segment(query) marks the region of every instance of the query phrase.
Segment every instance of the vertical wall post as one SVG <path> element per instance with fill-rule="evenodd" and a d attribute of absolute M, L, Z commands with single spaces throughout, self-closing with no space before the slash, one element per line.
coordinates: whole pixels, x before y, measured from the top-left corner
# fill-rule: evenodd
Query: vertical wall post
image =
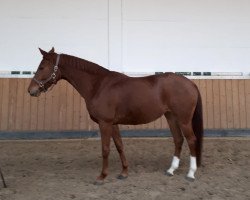
<path fill-rule="evenodd" d="M 108 52 L 109 59 L 108 57 L 109 63 L 109 67 L 111 70 L 118 71 L 122 72 L 122 45 L 122 0 L 109 0 L 108 3 L 108 30 Z"/>

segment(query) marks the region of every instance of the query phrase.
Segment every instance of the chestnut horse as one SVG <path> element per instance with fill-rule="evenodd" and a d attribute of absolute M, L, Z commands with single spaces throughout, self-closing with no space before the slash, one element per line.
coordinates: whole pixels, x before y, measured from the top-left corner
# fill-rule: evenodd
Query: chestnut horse
<path fill-rule="evenodd" d="M 171 166 L 165 173 L 172 176 L 179 165 L 179 160 L 184 137 L 186 138 L 190 151 L 190 168 L 187 176 L 188 180 L 194 180 L 194 175 L 197 168 L 201 163 L 201 158 L 203 131 L 202 106 L 201 97 L 197 87 L 193 82 L 183 76 L 172 73 L 167 73 L 143 77 L 129 77 L 123 74 L 106 69 L 98 65 L 83 59 L 68 55 L 55 53 L 54 47 L 48 52 L 39 49 L 43 57 L 35 75 L 30 84 L 28 90 L 31 96 L 38 97 L 42 92 L 46 92 L 49 87 L 55 84 L 61 79 L 68 81 L 80 94 L 85 100 L 87 109 L 92 120 L 96 122 L 99 126 L 101 134 L 103 164 L 101 173 L 96 180 L 96 184 L 102 184 L 108 173 L 108 158 L 110 150 L 110 139 L 112 137 L 119 153 L 122 165 L 122 170 L 118 178 L 123 179 L 127 178 L 128 174 L 128 164 L 124 152 L 123 145 L 119 131 L 118 124 L 135 125 L 149 123 L 165 114 L 167 120 L 174 139 L 175 150 Z"/>

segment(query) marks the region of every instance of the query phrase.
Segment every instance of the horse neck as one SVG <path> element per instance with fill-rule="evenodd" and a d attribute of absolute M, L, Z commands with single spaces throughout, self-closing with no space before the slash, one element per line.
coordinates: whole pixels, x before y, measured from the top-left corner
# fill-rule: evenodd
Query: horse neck
<path fill-rule="evenodd" d="M 106 75 L 108 71 L 107 69 L 101 67 L 96 64 L 87 61 L 82 59 L 66 55 L 62 55 L 61 58 L 61 62 L 59 66 L 61 73 L 61 78 L 67 80 L 80 94 L 83 98 L 87 101 L 94 95 L 95 87 L 99 85 L 100 85 L 100 83 Z M 93 68 L 95 69 L 90 69 Z"/>

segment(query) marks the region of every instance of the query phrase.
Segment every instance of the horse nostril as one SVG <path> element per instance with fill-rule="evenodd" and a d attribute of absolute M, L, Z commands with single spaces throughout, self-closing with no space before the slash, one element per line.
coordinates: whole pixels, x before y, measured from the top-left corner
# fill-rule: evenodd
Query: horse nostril
<path fill-rule="evenodd" d="M 35 93 L 33 91 L 29 91 L 29 94 L 32 96 L 34 96 Z"/>
<path fill-rule="evenodd" d="M 37 96 L 39 91 L 35 89 L 31 89 L 27 91 L 29 92 L 28 93 L 32 96 Z"/>

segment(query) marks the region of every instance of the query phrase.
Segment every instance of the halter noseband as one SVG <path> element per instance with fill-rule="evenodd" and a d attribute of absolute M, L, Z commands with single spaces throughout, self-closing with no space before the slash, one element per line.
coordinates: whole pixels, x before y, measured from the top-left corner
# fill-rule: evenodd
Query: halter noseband
<path fill-rule="evenodd" d="M 57 70 L 58 72 L 58 67 L 60 58 L 60 54 L 57 55 L 56 63 L 54 67 L 53 72 L 46 80 L 42 81 L 37 80 L 34 76 L 33 80 L 39 85 L 39 87 L 43 89 L 44 93 L 45 92 L 48 90 L 44 88 L 46 87 L 44 87 L 46 83 L 47 83 L 51 80 L 53 80 L 53 84 L 55 83 L 56 75 Z"/>

